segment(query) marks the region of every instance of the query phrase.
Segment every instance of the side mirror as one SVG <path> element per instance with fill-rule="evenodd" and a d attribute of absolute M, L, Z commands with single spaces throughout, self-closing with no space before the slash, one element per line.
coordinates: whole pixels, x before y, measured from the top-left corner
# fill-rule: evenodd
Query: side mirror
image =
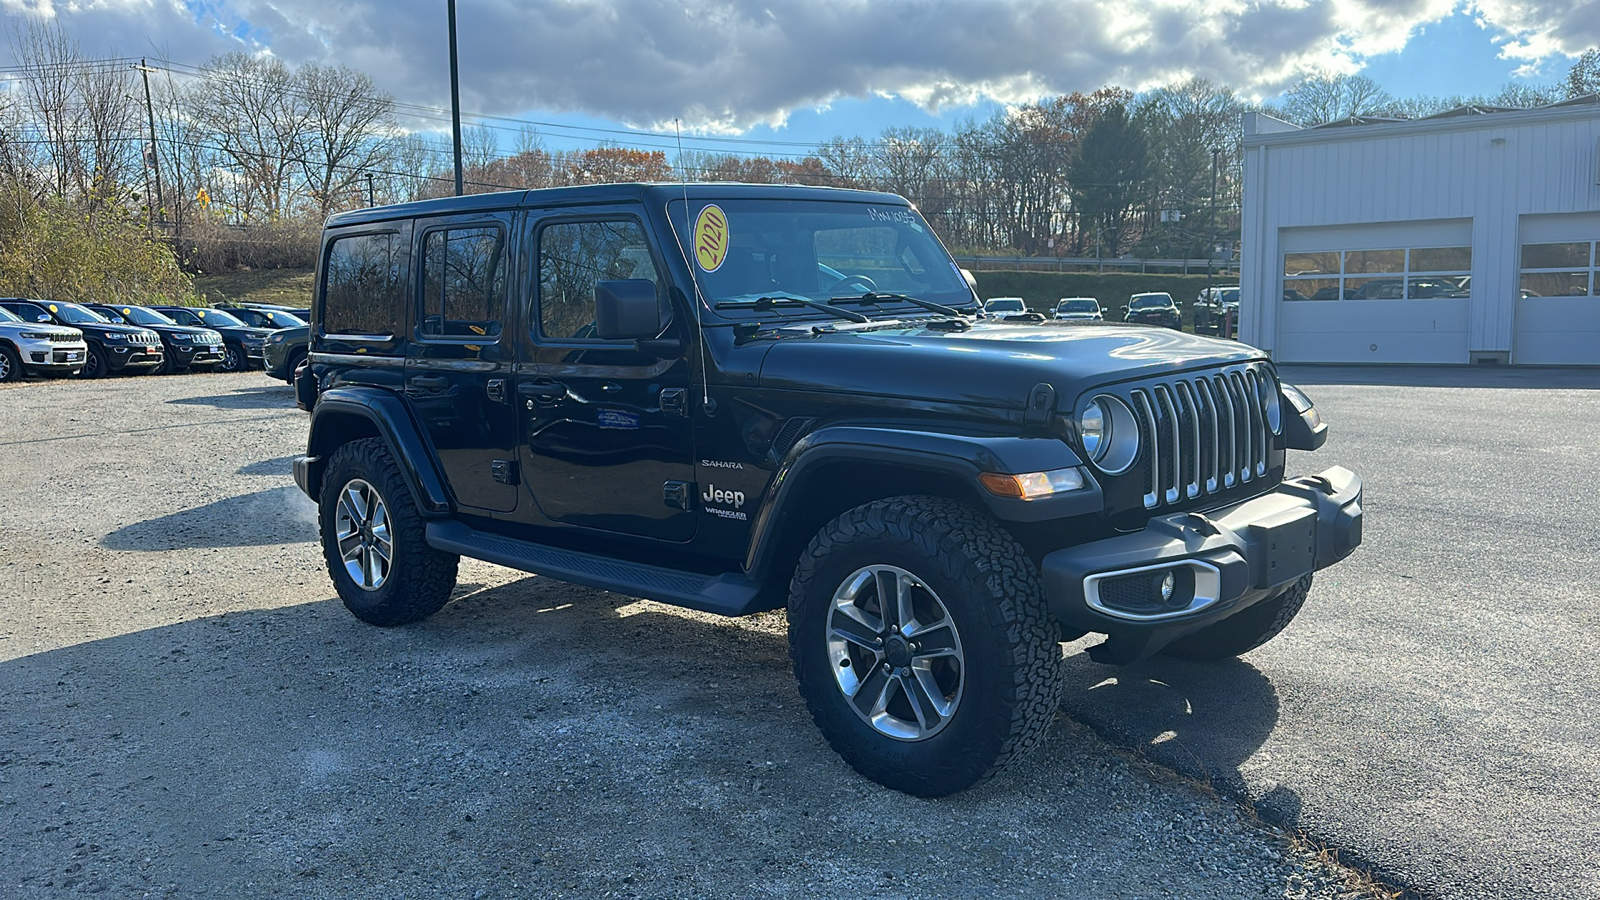
<path fill-rule="evenodd" d="M 45 323 L 47 324 L 51 322 L 50 316 L 46 314 L 40 314 L 36 317 L 35 321 L 39 323 Z"/>
<path fill-rule="evenodd" d="M 641 279 L 599 280 L 596 285 L 596 336 L 603 340 L 646 340 L 654 338 L 663 332 L 671 319 L 661 301 L 656 286 L 652 281 Z"/>

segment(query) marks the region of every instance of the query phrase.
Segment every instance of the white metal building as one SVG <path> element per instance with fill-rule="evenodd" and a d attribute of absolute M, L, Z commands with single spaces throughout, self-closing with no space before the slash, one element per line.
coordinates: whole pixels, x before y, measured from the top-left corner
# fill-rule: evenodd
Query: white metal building
<path fill-rule="evenodd" d="M 1497 110 L 1471 106 L 1420 121 L 1362 120 L 1304 130 L 1257 113 L 1245 117 L 1240 337 L 1284 362 L 1600 364 L 1600 95 L 1529 110 Z"/>

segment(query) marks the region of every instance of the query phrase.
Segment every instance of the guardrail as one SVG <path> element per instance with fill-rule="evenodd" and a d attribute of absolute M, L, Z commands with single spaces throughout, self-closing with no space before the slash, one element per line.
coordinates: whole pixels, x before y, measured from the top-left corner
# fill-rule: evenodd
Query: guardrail
<path fill-rule="evenodd" d="M 957 263 L 975 272 L 989 270 L 1074 272 L 1079 271 L 1148 273 L 1151 269 L 1169 270 L 1169 274 L 1205 274 L 1209 272 L 1216 275 L 1238 272 L 1238 260 L 1219 261 L 1203 259 L 1158 259 L 1110 258 L 955 256 Z"/>

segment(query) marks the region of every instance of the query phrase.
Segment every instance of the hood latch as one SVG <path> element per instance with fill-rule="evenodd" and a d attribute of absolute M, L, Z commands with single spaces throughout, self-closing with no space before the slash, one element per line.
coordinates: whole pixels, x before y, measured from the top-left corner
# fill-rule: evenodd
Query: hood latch
<path fill-rule="evenodd" d="M 1049 383 L 1039 383 L 1032 388 L 1027 399 L 1024 415 L 1024 425 L 1031 431 L 1049 432 L 1057 401 L 1056 389 Z"/>

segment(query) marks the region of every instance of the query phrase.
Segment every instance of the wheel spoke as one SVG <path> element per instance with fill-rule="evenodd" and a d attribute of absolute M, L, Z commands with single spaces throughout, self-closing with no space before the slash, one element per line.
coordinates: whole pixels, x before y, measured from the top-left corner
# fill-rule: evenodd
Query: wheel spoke
<path fill-rule="evenodd" d="M 897 626 L 901 624 L 902 605 L 901 600 L 902 587 L 904 579 L 897 571 L 885 568 L 875 573 L 878 600 L 882 618 L 886 626 Z"/>
<path fill-rule="evenodd" d="M 916 687 L 916 692 L 911 694 L 914 703 L 925 702 L 937 718 L 935 724 L 950 714 L 953 704 L 946 698 L 931 669 L 923 665 L 914 664 L 911 668 L 911 679 Z"/>
<path fill-rule="evenodd" d="M 903 675 L 897 675 L 895 679 L 901 691 L 905 694 L 921 730 L 925 732 L 935 729 L 942 717 L 938 714 L 924 686 L 920 683 L 918 675 L 914 672 Z"/>
<path fill-rule="evenodd" d="M 859 610 L 851 606 L 842 608 L 836 608 L 830 622 L 830 633 L 834 636 L 859 646 L 875 654 L 881 652 L 882 640 L 876 628 L 864 621 Z"/>
<path fill-rule="evenodd" d="M 881 666 L 873 668 L 866 678 L 861 680 L 850 700 L 860 714 L 870 719 L 883 711 L 887 704 L 889 691 L 894 682 L 890 676 L 884 673 Z"/>
<path fill-rule="evenodd" d="M 366 545 L 362 540 L 359 534 L 353 534 L 339 538 L 339 546 L 341 556 L 346 562 L 354 560 Z"/>
<path fill-rule="evenodd" d="M 366 499 L 359 488 L 347 485 L 342 502 L 349 514 L 352 521 L 357 525 L 365 525 L 367 514 Z"/>
<path fill-rule="evenodd" d="M 936 657 L 958 655 L 955 634 L 947 619 L 933 625 L 921 628 L 907 637 L 912 637 L 917 648 L 912 654 L 914 659 L 926 659 Z"/>

